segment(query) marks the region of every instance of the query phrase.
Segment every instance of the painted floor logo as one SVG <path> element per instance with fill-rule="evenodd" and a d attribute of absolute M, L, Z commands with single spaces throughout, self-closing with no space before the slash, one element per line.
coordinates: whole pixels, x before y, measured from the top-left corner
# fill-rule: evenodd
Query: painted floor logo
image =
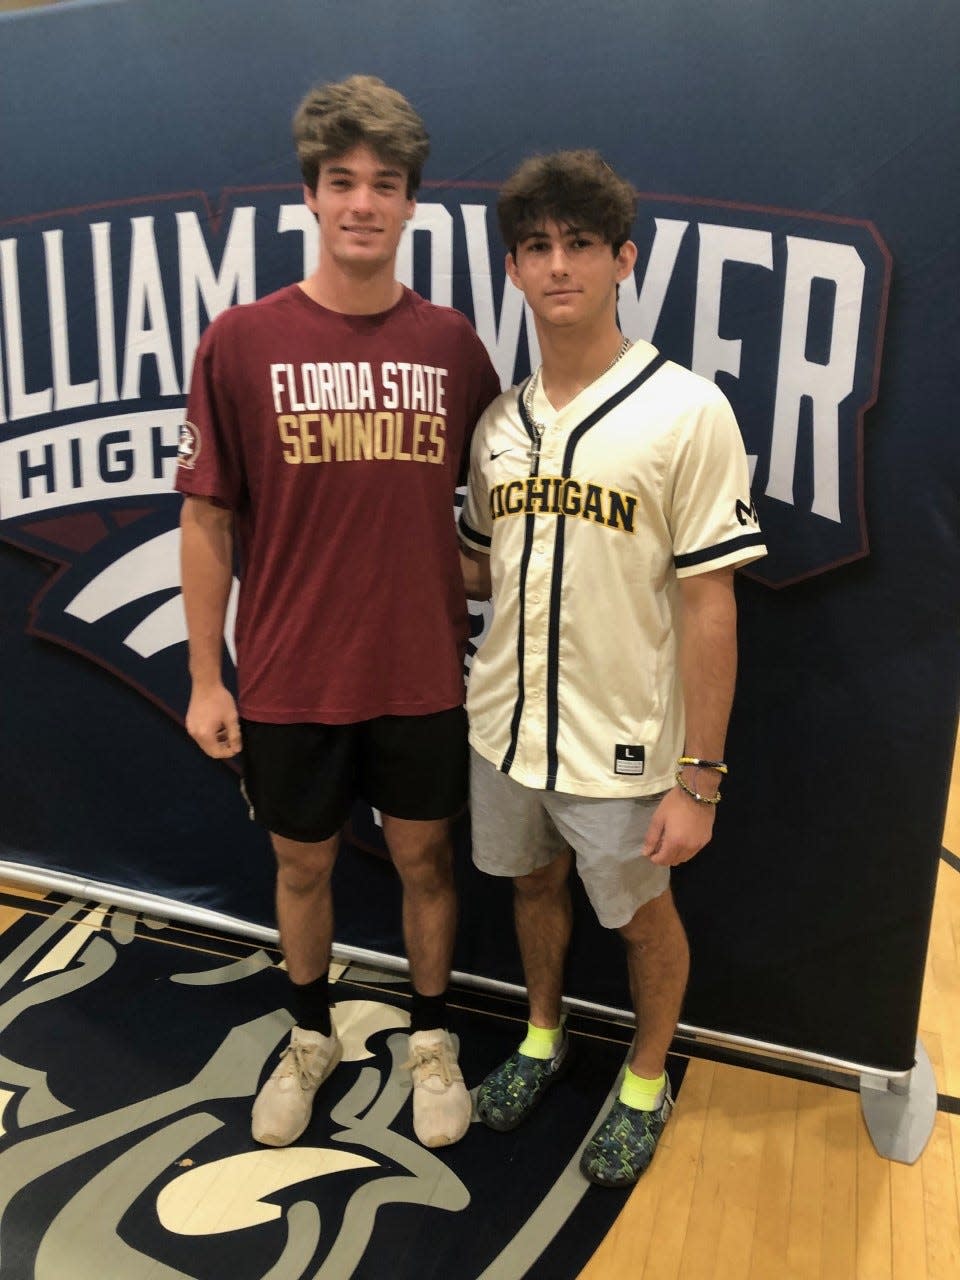
<path fill-rule="evenodd" d="M 319 1093 L 310 1127 L 301 1142 L 282 1150 L 256 1148 L 249 1131 L 250 1104 L 292 1022 L 282 1006 L 284 979 L 267 953 L 233 943 L 226 955 L 192 949 L 164 926 L 117 909 L 69 901 L 46 917 L 24 917 L 0 938 L 0 1275 L 61 1276 L 68 1257 L 70 1280 L 162 1276 L 180 1280 L 258 1280 L 267 1275 L 299 1280 L 380 1276 L 419 1280 L 426 1248 L 444 1275 L 479 1276 L 495 1261 L 500 1280 L 518 1279 L 560 1232 L 576 1230 L 592 1250 L 624 1201 L 600 1195 L 598 1220 L 570 1223 L 588 1188 L 574 1164 L 602 1097 L 573 1098 L 573 1125 L 553 1117 L 548 1162 L 539 1158 L 513 1202 L 497 1195 L 508 1153 L 502 1137 L 477 1124 L 461 1143 L 436 1154 L 412 1137 L 409 1074 L 404 1071 L 409 1015 L 386 986 L 378 999 L 377 976 L 364 970 L 360 986 L 341 974 L 335 988 L 334 1016 L 344 1047 L 344 1059 Z M 516 1033 L 510 1022 L 482 1052 L 496 1057 Z"/>

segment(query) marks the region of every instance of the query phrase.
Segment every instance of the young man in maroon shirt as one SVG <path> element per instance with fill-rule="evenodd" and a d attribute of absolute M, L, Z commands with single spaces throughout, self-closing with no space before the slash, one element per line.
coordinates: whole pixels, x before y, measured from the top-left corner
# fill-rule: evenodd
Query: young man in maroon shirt
<path fill-rule="evenodd" d="M 402 95 L 370 76 L 313 89 L 299 107 L 293 125 L 307 204 L 319 222 L 320 260 L 310 277 L 249 305 L 233 307 L 213 321 L 198 347 L 180 455 L 183 591 L 188 625 L 192 687 L 186 729 L 214 759 L 243 754 L 245 784 L 253 811 L 270 833 L 277 864 L 276 911 L 290 979 L 291 1039 L 253 1106 L 253 1136 L 273 1147 L 296 1141 L 308 1124 L 315 1094 L 343 1054 L 330 1013 L 328 975 L 333 929 L 331 878 L 342 825 L 358 795 L 381 812 L 386 843 L 402 883 L 404 936 L 413 985 L 410 1044 L 415 1132 L 426 1146 L 442 1146 L 464 1136 L 472 1110 L 447 1027 L 445 998 L 457 915 L 448 822 L 467 800 L 462 658 L 469 628 L 452 511 L 473 424 L 500 387 L 487 353 L 463 315 L 426 302 L 395 279 L 395 259 L 430 144 L 422 121 Z M 222 643 L 236 555 L 241 567 L 236 632 L 238 706 L 222 681 Z"/>

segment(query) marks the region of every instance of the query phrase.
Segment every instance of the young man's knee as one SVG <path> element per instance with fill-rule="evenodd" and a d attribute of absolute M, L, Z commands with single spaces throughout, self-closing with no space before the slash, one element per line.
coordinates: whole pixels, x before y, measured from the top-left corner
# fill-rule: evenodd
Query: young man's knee
<path fill-rule="evenodd" d="M 448 833 L 445 829 L 437 832 L 425 833 L 418 839 L 388 840 L 388 847 L 396 869 L 404 886 L 410 888 L 446 888 L 453 881 L 453 866 L 452 851 Z"/>
<path fill-rule="evenodd" d="M 570 853 L 561 853 L 548 863 L 524 875 L 515 877 L 513 881 L 516 895 L 525 900 L 533 900 L 550 897 L 566 893 L 570 866 Z"/>
<path fill-rule="evenodd" d="M 663 892 L 645 902 L 638 907 L 631 919 L 618 930 L 628 945 L 648 945 L 653 941 L 658 941 L 668 935 L 681 935 L 685 936 L 682 923 L 676 909 L 671 891 L 668 886 Z"/>
<path fill-rule="evenodd" d="M 337 848 L 335 840 L 312 843 L 302 843 L 273 835 L 272 839 L 277 865 L 277 878 L 288 891 L 295 893 L 308 893 L 329 883 L 336 857 Z"/>

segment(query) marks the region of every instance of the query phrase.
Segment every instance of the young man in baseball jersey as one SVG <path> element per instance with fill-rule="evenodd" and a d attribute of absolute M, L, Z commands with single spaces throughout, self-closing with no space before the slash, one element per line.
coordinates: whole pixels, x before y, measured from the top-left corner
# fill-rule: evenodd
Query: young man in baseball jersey
<path fill-rule="evenodd" d="M 422 121 L 407 101 L 376 78 L 358 76 L 314 89 L 301 103 L 293 124 L 307 204 L 319 223 L 319 264 L 308 279 L 217 317 L 198 346 L 181 450 L 183 591 L 189 632 L 192 693 L 186 721 L 189 734 L 215 759 L 243 753 L 244 781 L 253 813 L 269 830 L 277 861 L 276 910 L 291 985 L 289 1005 L 298 1025 L 253 1106 L 253 1137 L 275 1147 L 295 1141 L 307 1127 L 316 1091 L 339 1061 L 343 1051 L 330 1015 L 328 976 L 333 928 L 331 878 L 342 825 L 358 795 L 382 812 L 385 839 L 402 883 L 404 934 L 413 985 L 410 1046 L 415 1132 L 428 1147 L 457 1141 L 469 1125 L 471 1106 L 448 1031 L 445 1000 L 457 913 L 448 825 L 466 801 L 467 756 L 462 663 L 469 625 L 452 514 L 455 492 L 475 420 L 500 388 L 489 357 L 464 316 L 432 305 L 396 281 L 395 260 L 430 144 Z M 236 628 L 238 706 L 222 681 L 222 643 L 235 555 L 241 568 Z"/>
<path fill-rule="evenodd" d="M 472 665 L 468 694 L 474 858 L 481 870 L 514 878 L 515 919 L 530 1004 L 527 1036 L 513 1055 L 481 1083 L 478 1114 L 493 1129 L 510 1130 L 520 1123 L 564 1070 L 568 1046 L 561 1013 L 563 966 L 572 922 L 567 880 L 573 858 L 601 924 L 622 933 L 637 1029 L 620 1095 L 583 1152 L 581 1171 L 598 1185 L 621 1186 L 634 1182 L 649 1163 L 673 1103 L 664 1063 L 680 1010 L 688 969 L 687 941 L 669 889 L 669 868 L 694 856 L 710 840 L 724 766 L 723 749 L 736 669 L 734 568 L 765 554 L 751 502 L 746 454 L 730 407 L 716 386 L 666 359 L 650 343 L 627 341 L 616 326 L 617 287 L 633 270 L 638 251 L 629 238 L 635 207 L 633 191 L 593 152 L 564 152 L 527 160 L 503 187 L 497 207 L 509 275 L 534 313 L 543 363 L 526 383 L 495 400 L 479 424 L 472 446 L 469 491 L 459 524 L 469 561 L 468 589 L 480 597 L 492 585 L 492 626 Z"/>

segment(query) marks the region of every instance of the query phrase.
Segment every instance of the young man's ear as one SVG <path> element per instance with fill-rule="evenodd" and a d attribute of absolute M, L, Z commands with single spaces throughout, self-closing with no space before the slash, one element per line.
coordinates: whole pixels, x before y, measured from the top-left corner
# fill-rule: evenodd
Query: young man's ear
<path fill-rule="evenodd" d="M 308 186 L 304 182 L 303 189 L 304 202 L 316 218 L 318 212 L 316 205 L 316 199 L 315 192 Z"/>
<path fill-rule="evenodd" d="M 505 258 L 505 268 L 508 276 L 512 283 L 518 288 L 520 288 L 519 275 L 515 261 L 512 253 L 508 252 Z"/>
<path fill-rule="evenodd" d="M 618 283 L 622 282 L 626 277 L 632 273 L 638 257 L 638 249 L 634 242 L 626 240 L 616 255 L 616 278 Z"/>

